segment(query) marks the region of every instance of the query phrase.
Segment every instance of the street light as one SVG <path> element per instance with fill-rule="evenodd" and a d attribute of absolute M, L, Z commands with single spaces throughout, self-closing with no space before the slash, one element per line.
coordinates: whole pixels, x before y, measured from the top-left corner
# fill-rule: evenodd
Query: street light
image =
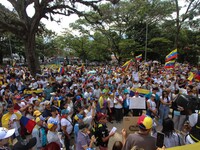
<path fill-rule="evenodd" d="M 12 49 L 10 37 L 9 35 L 9 45 L 11 56 L 11 64 L 13 64 L 13 58 L 12 53 Z"/>
<path fill-rule="evenodd" d="M 145 46 L 145 63 L 147 60 L 147 47 L 148 33 L 148 24 L 146 20 L 146 33 Z"/>

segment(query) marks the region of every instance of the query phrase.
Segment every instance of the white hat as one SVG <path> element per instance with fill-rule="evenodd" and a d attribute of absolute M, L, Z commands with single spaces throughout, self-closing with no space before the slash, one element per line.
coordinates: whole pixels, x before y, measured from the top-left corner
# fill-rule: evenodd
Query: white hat
<path fill-rule="evenodd" d="M 57 94 L 54 92 L 49 94 L 55 96 Z"/>
<path fill-rule="evenodd" d="M 44 103 L 45 106 L 50 104 L 50 101 L 46 100 Z"/>
<path fill-rule="evenodd" d="M 13 129 L 9 130 L 3 127 L 0 127 L 0 140 L 5 139 L 13 135 L 15 131 L 15 129 Z"/>

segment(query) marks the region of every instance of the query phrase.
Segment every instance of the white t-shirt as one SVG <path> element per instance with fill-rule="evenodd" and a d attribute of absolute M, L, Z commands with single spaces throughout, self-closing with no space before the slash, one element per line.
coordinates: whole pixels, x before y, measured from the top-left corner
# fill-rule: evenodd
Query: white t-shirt
<path fill-rule="evenodd" d="M 122 104 L 116 100 L 116 97 L 114 100 L 115 105 L 113 106 L 118 109 L 122 108 Z M 123 100 L 122 96 L 120 96 L 118 97 L 119 101 L 123 102 Z"/>
<path fill-rule="evenodd" d="M 162 98 L 162 96 L 160 96 L 160 99 L 164 99 L 162 100 L 166 103 L 171 101 L 171 99 L 168 95 L 168 98 L 164 97 L 166 98 Z"/>
<path fill-rule="evenodd" d="M 62 76 L 58 76 L 57 75 L 56 80 L 58 83 L 62 83 L 63 77 Z"/>
<path fill-rule="evenodd" d="M 108 97 L 107 101 L 110 103 L 110 108 L 113 108 L 114 106 L 114 100 Z"/>
<path fill-rule="evenodd" d="M 62 118 L 61 121 L 61 126 L 66 126 L 67 128 L 66 127 L 66 132 L 69 134 L 71 134 L 73 128 L 72 123 L 72 119 L 68 116 L 66 120 L 66 118 Z"/>
<path fill-rule="evenodd" d="M 146 101 L 150 103 L 150 106 L 152 110 L 156 110 L 156 103 L 150 99 L 149 99 Z"/>
<path fill-rule="evenodd" d="M 47 122 L 48 123 L 53 122 L 57 122 L 58 124 L 57 125 L 57 129 L 55 130 L 59 131 L 60 129 L 60 121 L 59 117 L 60 119 L 59 114 L 55 117 L 57 118 L 50 117 Z"/>
<path fill-rule="evenodd" d="M 38 96 L 34 97 L 31 97 L 29 100 L 30 103 L 33 103 L 33 101 L 38 100 Z"/>
<path fill-rule="evenodd" d="M 194 113 L 190 115 L 189 118 L 189 123 L 192 128 L 197 122 L 198 120 L 198 114 L 196 113 Z"/>
<path fill-rule="evenodd" d="M 19 134 L 18 130 L 20 127 L 19 121 L 14 121 L 14 122 L 10 124 L 10 127 L 11 129 L 15 129 L 15 136 L 19 136 Z M 10 118 L 10 121 L 16 120 L 17 118 L 16 114 L 12 114 Z"/>
<path fill-rule="evenodd" d="M 100 96 L 101 90 L 99 89 L 95 89 L 94 92 L 94 96 L 97 98 L 101 97 Z"/>
<path fill-rule="evenodd" d="M 60 146 L 60 140 L 57 134 L 57 132 L 53 132 L 49 130 L 47 134 L 47 139 L 48 143 L 55 142 L 59 144 Z"/>

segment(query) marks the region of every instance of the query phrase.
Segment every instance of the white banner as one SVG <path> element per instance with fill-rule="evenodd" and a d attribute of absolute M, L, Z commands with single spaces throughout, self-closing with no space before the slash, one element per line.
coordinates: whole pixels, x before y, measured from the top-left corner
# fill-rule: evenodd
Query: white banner
<path fill-rule="evenodd" d="M 146 101 L 144 97 L 130 97 L 130 102 L 129 109 L 146 109 Z"/>

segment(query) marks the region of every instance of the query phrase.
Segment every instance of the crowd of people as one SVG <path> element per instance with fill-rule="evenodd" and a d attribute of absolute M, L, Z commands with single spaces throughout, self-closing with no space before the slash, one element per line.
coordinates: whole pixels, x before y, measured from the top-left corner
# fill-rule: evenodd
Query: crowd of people
<path fill-rule="evenodd" d="M 136 133 L 128 135 L 124 128 L 121 132 L 123 137 L 123 141 L 116 141 L 113 146 L 114 150 L 122 149 L 127 150 L 141 148 L 145 150 L 152 150 L 157 149 L 156 144 L 157 125 L 162 127 L 161 132 L 165 134 L 164 145 L 166 148 L 199 142 L 200 138 L 200 131 L 195 128 L 200 121 L 197 110 L 190 113 L 186 112 L 184 108 L 177 105 L 175 99 L 180 94 L 189 95 L 198 98 L 200 86 L 199 81 L 188 80 L 189 72 L 197 72 L 198 68 L 193 67 L 188 64 L 177 64 L 174 69 L 165 69 L 160 63 L 151 63 L 139 62 L 125 69 L 121 67 L 111 66 L 86 67 L 82 65 L 81 67 L 75 66 L 62 66 L 61 71 L 50 67 L 42 68 L 42 73 L 32 77 L 27 67 L 14 67 L 6 66 L 1 68 L 0 73 L 0 115 L 1 119 L 0 138 L 0 149 L 16 149 L 17 145 L 22 148 L 38 150 L 45 149 L 62 149 L 91 150 L 97 147 L 101 150 L 107 150 L 110 137 L 115 136 L 115 131 L 109 131 L 106 124 L 121 123 L 124 116 L 140 116 L 138 121 L 139 131 Z M 129 109 L 131 97 L 133 101 L 137 97 L 145 97 L 146 101 L 146 110 L 136 109 Z M 143 89 L 150 92 L 145 95 L 136 90 Z M 182 132 L 188 133 L 184 138 L 181 134 Z M 199 132 L 195 134 L 190 130 Z M 14 140 L 19 142 L 14 144 Z"/>

